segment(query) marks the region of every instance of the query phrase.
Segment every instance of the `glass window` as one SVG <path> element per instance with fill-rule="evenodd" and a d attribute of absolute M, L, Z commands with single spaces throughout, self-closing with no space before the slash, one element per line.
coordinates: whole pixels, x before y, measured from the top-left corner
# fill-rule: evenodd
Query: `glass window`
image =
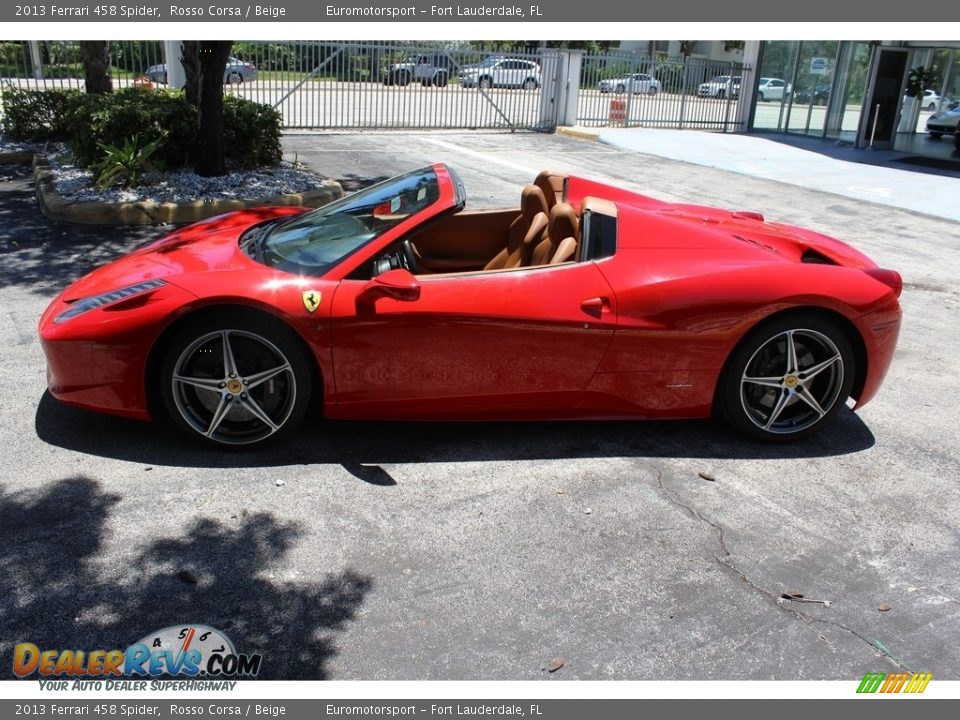
<path fill-rule="evenodd" d="M 440 195 L 438 178 L 432 168 L 424 168 L 377 184 L 328 205 L 275 226 L 256 240 L 255 255 L 261 263 L 289 272 L 304 275 L 321 275 L 344 258 L 413 215 L 420 212 L 438 200 Z"/>

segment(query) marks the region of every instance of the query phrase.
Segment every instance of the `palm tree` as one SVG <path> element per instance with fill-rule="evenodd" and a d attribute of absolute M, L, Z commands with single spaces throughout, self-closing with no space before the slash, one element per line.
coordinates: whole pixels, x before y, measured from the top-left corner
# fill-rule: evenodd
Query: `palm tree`
<path fill-rule="evenodd" d="M 80 41 L 82 63 L 84 70 L 86 92 L 93 94 L 105 94 L 114 92 L 111 76 L 109 45 L 108 41 Z"/>
<path fill-rule="evenodd" d="M 232 41 L 200 41 L 199 46 L 199 59 L 198 106 L 199 115 L 198 152 L 195 167 L 196 174 L 208 177 L 226 174 L 224 151 L 224 123 L 223 86 L 224 72 L 232 45 Z"/>

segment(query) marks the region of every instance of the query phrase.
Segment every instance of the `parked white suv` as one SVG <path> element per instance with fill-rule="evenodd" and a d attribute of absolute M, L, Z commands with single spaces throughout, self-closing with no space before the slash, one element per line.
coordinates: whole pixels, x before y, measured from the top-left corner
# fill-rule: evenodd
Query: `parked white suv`
<path fill-rule="evenodd" d="M 500 57 L 490 57 L 478 64 L 462 66 L 459 73 L 459 81 L 462 86 L 487 88 L 498 87 L 509 87 L 529 89 L 535 89 L 541 85 L 541 72 L 539 64 L 533 61 L 520 59 Z"/>
<path fill-rule="evenodd" d="M 757 92 L 757 98 L 759 101 L 774 100 L 782 100 L 785 95 L 789 95 L 792 89 L 790 84 L 779 78 L 774 78 L 760 77 Z"/>
<path fill-rule="evenodd" d="M 699 96 L 723 98 L 728 96 L 735 98 L 739 96 L 741 77 L 737 76 L 722 75 L 712 78 L 710 81 L 702 83 L 699 87 L 698 92 Z"/>

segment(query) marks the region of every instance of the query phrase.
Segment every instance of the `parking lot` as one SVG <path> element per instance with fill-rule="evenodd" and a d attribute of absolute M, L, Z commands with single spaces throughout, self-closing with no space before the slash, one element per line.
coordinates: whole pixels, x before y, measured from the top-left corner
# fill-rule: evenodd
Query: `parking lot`
<path fill-rule="evenodd" d="M 60 406 L 45 393 L 44 360 L 34 332 L 39 315 L 58 289 L 93 267 L 165 231 L 157 228 L 80 228 L 50 225 L 38 214 L 26 170 L 0 166 L 0 358 L 2 362 L 0 444 L 0 656 L 10 658 L 12 642 L 85 649 L 123 647 L 159 628 L 190 621 L 220 628 L 242 652 L 263 653 L 263 677 L 281 679 L 829 679 L 859 681 L 865 672 L 931 671 L 936 679 L 960 680 L 960 490 L 960 412 L 950 389 L 960 373 L 960 341 L 956 338 L 960 234 L 957 223 L 851 199 L 552 135 L 436 132 L 287 135 L 285 152 L 352 189 L 433 161 L 447 161 L 460 172 L 472 207 L 518 205 L 521 187 L 545 167 L 610 181 L 662 198 L 760 211 L 770 219 L 809 226 L 844 239 L 904 277 L 904 324 L 895 362 L 877 399 L 815 438 L 790 446 L 756 445 L 706 423 L 309 423 L 293 437 L 265 451 L 232 453 L 202 449 L 157 426 L 104 417 Z M 786 592 L 802 593 L 810 602 L 783 600 Z M 559 657 L 563 666 L 549 674 L 545 668 Z"/>

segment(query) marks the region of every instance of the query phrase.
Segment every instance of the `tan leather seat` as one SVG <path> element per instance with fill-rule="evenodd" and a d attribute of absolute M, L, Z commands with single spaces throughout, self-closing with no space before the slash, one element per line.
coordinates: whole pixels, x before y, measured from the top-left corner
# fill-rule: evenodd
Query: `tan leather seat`
<path fill-rule="evenodd" d="M 531 260 L 531 265 L 552 265 L 575 260 L 579 241 L 579 222 L 576 212 L 571 205 L 564 203 L 558 203 L 550 210 L 550 218 L 546 237 L 534 248 Z"/>
<path fill-rule="evenodd" d="M 506 269 L 529 265 L 534 249 L 543 238 L 548 225 L 547 204 L 541 189 L 532 184 L 524 187 L 521 194 L 521 214 L 509 227 L 506 246 L 486 264 L 484 270 Z"/>
<path fill-rule="evenodd" d="M 534 181 L 534 185 L 538 186 L 543 192 L 546 200 L 548 211 L 558 203 L 564 201 L 564 183 L 567 176 L 557 171 L 545 170 L 540 172 Z"/>

